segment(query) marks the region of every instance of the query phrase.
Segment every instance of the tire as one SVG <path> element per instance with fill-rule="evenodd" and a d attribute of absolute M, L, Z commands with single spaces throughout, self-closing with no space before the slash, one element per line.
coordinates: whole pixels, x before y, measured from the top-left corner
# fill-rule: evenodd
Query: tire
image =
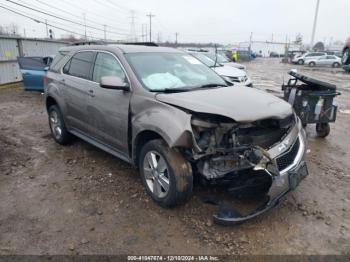
<path fill-rule="evenodd" d="M 340 64 L 337 62 L 333 63 L 332 66 L 333 68 L 337 68 L 340 67 Z"/>
<path fill-rule="evenodd" d="M 299 65 L 303 65 L 304 64 L 304 60 L 303 59 L 299 59 L 301 60 L 297 60 L 299 61 L 297 62 Z"/>
<path fill-rule="evenodd" d="M 343 65 L 347 65 L 350 64 L 350 50 L 348 47 L 344 52 L 342 57 L 342 61 Z"/>
<path fill-rule="evenodd" d="M 175 149 L 169 148 L 167 144 L 161 139 L 149 141 L 141 150 L 139 157 L 139 161 L 138 165 L 142 181 L 147 192 L 155 202 L 164 207 L 172 207 L 183 203 L 189 200 L 192 194 L 193 186 L 193 178 L 191 164 Z M 156 163 L 157 167 L 152 168 L 152 163 Z"/>
<path fill-rule="evenodd" d="M 315 62 L 310 62 L 309 65 L 311 67 L 315 67 L 316 63 L 315 65 Z"/>
<path fill-rule="evenodd" d="M 57 105 L 53 105 L 49 107 L 48 113 L 49 117 L 48 117 L 51 133 L 55 141 L 60 144 L 63 145 L 69 144 L 70 141 L 71 143 L 72 136 L 68 131 L 66 128 L 62 114 L 58 106 Z"/>
<path fill-rule="evenodd" d="M 316 123 L 316 128 L 317 136 L 323 138 L 329 135 L 330 131 L 330 127 L 329 123 L 318 123 L 317 125 Z"/>

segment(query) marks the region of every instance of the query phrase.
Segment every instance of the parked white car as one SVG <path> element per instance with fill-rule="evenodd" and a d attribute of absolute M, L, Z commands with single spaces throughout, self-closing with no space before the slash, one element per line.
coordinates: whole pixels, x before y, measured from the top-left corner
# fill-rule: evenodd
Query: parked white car
<path fill-rule="evenodd" d="M 341 63 L 341 58 L 337 57 L 339 56 L 331 55 L 327 55 L 316 58 L 314 58 L 306 59 L 304 63 L 309 66 L 311 67 L 318 66 L 325 66 L 340 67 Z"/>
<path fill-rule="evenodd" d="M 328 55 L 324 52 L 308 52 L 302 55 L 296 56 L 292 59 L 292 63 L 299 64 L 299 65 L 303 65 L 307 59 L 316 59 L 323 56 Z"/>
<path fill-rule="evenodd" d="M 214 70 L 215 72 L 226 80 L 235 83 L 240 83 L 245 85 L 252 88 L 253 84 L 249 77 L 248 77 L 246 72 L 242 70 L 229 65 L 222 64 L 214 61 L 202 53 L 200 52 L 187 52 L 190 54 L 201 62 Z"/>
<path fill-rule="evenodd" d="M 246 70 L 246 66 L 235 62 L 230 62 L 227 58 L 220 54 L 217 54 L 209 52 L 203 52 L 203 54 L 212 60 L 215 61 L 216 58 L 218 64 L 219 63 L 225 65 L 234 67 L 242 70 Z"/>

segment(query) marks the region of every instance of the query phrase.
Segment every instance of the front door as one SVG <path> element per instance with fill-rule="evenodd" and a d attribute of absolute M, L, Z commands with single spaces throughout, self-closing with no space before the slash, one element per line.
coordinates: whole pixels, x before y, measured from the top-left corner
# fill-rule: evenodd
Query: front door
<path fill-rule="evenodd" d="M 109 89 L 101 88 L 99 84 L 102 76 L 117 76 L 126 81 L 128 80 L 126 73 L 118 59 L 114 54 L 106 52 L 98 52 L 96 58 L 92 78 L 94 85 L 90 92 L 94 94 L 90 97 L 87 110 L 90 117 L 90 123 L 93 136 L 98 140 L 107 146 L 111 147 L 123 154 L 128 154 L 128 129 L 129 105 L 131 94 L 131 92 L 127 91 Z"/>

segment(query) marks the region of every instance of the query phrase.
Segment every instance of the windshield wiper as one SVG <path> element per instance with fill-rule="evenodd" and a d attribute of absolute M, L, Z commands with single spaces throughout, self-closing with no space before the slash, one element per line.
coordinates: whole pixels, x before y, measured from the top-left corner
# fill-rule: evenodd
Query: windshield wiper
<path fill-rule="evenodd" d="M 184 92 L 187 92 L 192 90 L 193 89 L 183 88 L 167 88 L 167 89 L 151 90 L 149 91 L 154 92 L 170 93 Z"/>
<path fill-rule="evenodd" d="M 206 84 L 196 87 L 195 89 L 207 88 L 214 87 L 226 87 L 228 86 L 224 84 L 214 83 L 208 83 L 210 84 Z"/>
<path fill-rule="evenodd" d="M 208 83 L 210 84 L 205 84 L 200 86 L 185 88 L 171 88 L 155 90 L 149 90 L 152 92 L 172 93 L 184 92 L 188 92 L 193 91 L 200 89 L 216 87 L 227 87 L 227 85 L 218 83 Z"/>

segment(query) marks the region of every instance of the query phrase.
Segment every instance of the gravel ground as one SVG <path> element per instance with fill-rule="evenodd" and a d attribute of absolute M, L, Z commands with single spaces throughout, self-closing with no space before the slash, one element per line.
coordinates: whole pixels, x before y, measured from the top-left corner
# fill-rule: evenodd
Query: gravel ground
<path fill-rule="evenodd" d="M 137 172 L 128 164 L 80 140 L 76 140 L 72 145 L 64 147 L 55 143 L 50 135 L 41 93 L 25 92 L 20 88 L 0 88 L 0 254 L 189 254 L 350 254 L 350 139 L 350 75 L 339 69 L 313 69 L 298 67 L 300 71 L 338 85 L 342 95 L 336 99 L 339 109 L 337 122 L 332 124 L 330 136 L 325 139 L 316 139 L 314 126 L 307 126 L 310 152 L 307 157 L 310 175 L 275 208 L 258 218 L 238 226 L 220 226 L 212 223 L 212 215 L 216 208 L 199 201 L 204 189 L 196 188 L 192 200 L 183 206 L 171 209 L 164 209 L 155 204 L 146 196 Z M 296 66 L 280 64 L 277 59 L 259 59 L 246 65 L 256 87 L 278 95 L 283 78 L 288 79 L 286 72 Z"/>

